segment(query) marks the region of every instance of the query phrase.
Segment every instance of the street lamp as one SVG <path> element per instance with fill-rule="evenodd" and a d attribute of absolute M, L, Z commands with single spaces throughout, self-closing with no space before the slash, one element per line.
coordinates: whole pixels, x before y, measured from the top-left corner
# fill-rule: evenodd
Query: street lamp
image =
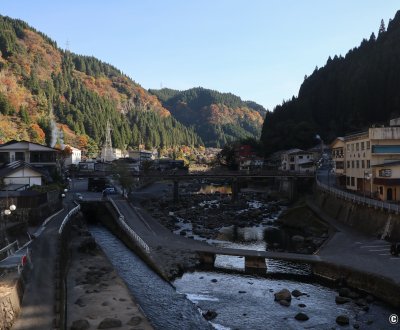
<path fill-rule="evenodd" d="M 12 211 L 14 211 L 16 210 L 16 206 L 13 204 L 1 212 L 2 216 L 4 214 L 6 216 L 5 218 L 3 230 L 2 229 L 3 238 L 6 242 L 7 243 L 8 243 L 7 236 L 6 237 L 7 221 L 7 216 L 11 215 Z"/>

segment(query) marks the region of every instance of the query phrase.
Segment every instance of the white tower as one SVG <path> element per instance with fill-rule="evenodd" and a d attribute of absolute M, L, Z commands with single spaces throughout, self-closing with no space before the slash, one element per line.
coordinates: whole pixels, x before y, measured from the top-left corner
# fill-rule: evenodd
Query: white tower
<path fill-rule="evenodd" d="M 105 161 L 110 162 L 114 160 L 113 150 L 112 146 L 111 135 L 111 128 L 110 123 L 111 122 L 107 121 L 106 132 L 105 142 L 102 149 L 102 158 L 101 156 L 102 161 Z"/>

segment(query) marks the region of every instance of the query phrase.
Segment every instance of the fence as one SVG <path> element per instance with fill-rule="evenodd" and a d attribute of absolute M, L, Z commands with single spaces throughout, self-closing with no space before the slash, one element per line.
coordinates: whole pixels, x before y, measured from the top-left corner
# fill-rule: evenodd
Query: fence
<path fill-rule="evenodd" d="M 126 223 L 124 215 L 121 213 L 119 209 L 115 203 L 112 199 L 108 197 L 108 201 L 112 204 L 116 211 L 117 211 L 118 215 L 117 221 L 121 228 L 133 239 L 144 249 L 146 253 L 150 253 L 150 249 L 146 242 Z"/>
<path fill-rule="evenodd" d="M 327 185 L 321 182 L 316 177 L 316 181 L 318 188 L 326 192 L 330 193 L 330 194 L 339 198 L 359 204 L 363 204 L 376 209 L 380 209 L 385 210 L 389 212 L 395 212 L 396 214 L 400 213 L 400 207 L 398 203 L 395 204 L 369 198 L 365 196 L 361 196 L 338 189 Z"/>

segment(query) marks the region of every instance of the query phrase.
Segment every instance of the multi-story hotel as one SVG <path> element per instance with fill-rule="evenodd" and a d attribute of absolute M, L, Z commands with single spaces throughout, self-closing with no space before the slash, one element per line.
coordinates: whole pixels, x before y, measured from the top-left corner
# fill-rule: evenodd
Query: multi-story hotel
<path fill-rule="evenodd" d="M 395 119 L 390 121 L 390 126 L 371 127 L 366 131 L 354 134 L 348 135 L 343 138 L 338 138 L 331 144 L 332 150 L 332 158 L 334 162 L 336 175 L 343 178 L 341 182 L 347 189 L 357 191 L 382 200 L 400 200 L 400 119 Z"/>

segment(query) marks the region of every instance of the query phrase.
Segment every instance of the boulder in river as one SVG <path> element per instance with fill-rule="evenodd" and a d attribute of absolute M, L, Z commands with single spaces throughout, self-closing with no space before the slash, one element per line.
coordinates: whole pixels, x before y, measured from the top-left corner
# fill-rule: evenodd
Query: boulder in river
<path fill-rule="evenodd" d="M 218 313 L 212 310 L 207 310 L 207 311 L 202 313 L 203 317 L 207 320 L 208 320 L 208 321 L 213 319 L 217 317 Z"/>
<path fill-rule="evenodd" d="M 300 296 L 304 295 L 302 292 L 296 289 L 291 292 L 292 296 L 296 298 Z"/>
<path fill-rule="evenodd" d="M 275 301 L 280 301 L 282 300 L 291 301 L 291 292 L 287 289 L 283 289 L 278 292 L 274 294 L 275 298 Z"/>
<path fill-rule="evenodd" d="M 349 323 L 349 317 L 345 315 L 339 315 L 336 319 L 336 323 L 342 326 L 350 324 Z"/>
<path fill-rule="evenodd" d="M 337 296 L 336 295 L 335 300 L 336 304 L 343 304 L 347 303 L 351 301 L 351 299 L 347 297 Z"/>
<path fill-rule="evenodd" d="M 299 312 L 301 313 L 296 314 L 295 319 L 299 321 L 307 321 L 309 319 L 308 315 L 304 314 L 306 313 Z"/>

